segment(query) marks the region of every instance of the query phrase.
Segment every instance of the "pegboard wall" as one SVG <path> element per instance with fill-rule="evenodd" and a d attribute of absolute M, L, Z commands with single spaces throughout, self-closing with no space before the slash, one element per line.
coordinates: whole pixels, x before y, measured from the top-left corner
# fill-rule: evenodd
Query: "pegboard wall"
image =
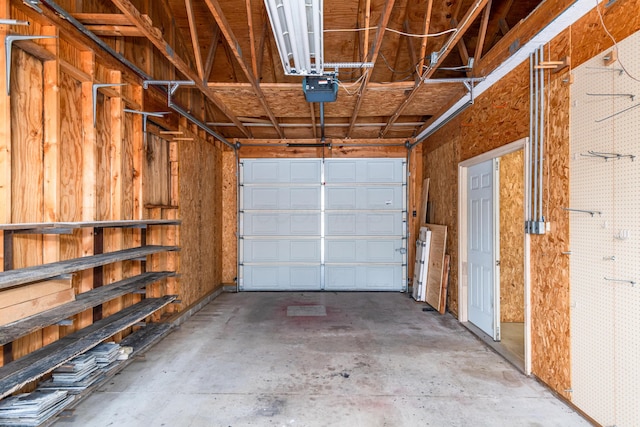
<path fill-rule="evenodd" d="M 571 322 L 572 402 L 603 426 L 637 426 L 640 419 L 640 334 L 637 330 L 640 326 L 640 32 L 619 42 L 617 52 L 618 60 L 608 63 L 613 48 L 605 51 L 573 70 L 574 82 L 571 88 L 571 129 L 570 208 L 593 213 L 570 211 L 571 281 Z"/>

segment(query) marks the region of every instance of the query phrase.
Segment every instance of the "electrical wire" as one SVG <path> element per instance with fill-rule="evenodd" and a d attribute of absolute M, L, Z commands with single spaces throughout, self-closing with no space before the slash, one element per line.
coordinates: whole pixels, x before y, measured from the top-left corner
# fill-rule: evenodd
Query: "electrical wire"
<path fill-rule="evenodd" d="M 626 68 L 623 63 L 619 52 L 618 43 L 614 37 L 610 32 L 606 26 L 604 20 L 603 15 L 599 7 L 599 0 L 596 0 L 596 8 L 602 27 L 607 35 L 611 39 L 613 43 L 613 47 L 617 55 L 617 59 L 620 66 L 627 76 L 636 81 L 640 83 L 640 80 L 631 74 Z"/>
<path fill-rule="evenodd" d="M 387 27 L 384 30 L 398 34 L 409 37 L 424 38 L 443 36 L 443 35 L 454 32 L 458 29 L 454 28 L 446 30 L 437 33 L 421 34 L 407 33 Z M 323 30 L 324 33 L 339 32 L 354 32 L 365 31 L 369 30 L 378 29 L 377 25 L 372 27 L 359 28 L 349 29 L 327 29 Z"/>
<path fill-rule="evenodd" d="M 387 27 L 386 30 L 395 33 L 405 36 L 410 37 L 422 38 L 435 37 L 441 36 L 449 33 L 457 31 L 457 29 L 456 28 L 452 28 L 441 32 L 436 33 L 424 34 L 416 34 L 408 33 L 397 30 L 390 28 Z"/>

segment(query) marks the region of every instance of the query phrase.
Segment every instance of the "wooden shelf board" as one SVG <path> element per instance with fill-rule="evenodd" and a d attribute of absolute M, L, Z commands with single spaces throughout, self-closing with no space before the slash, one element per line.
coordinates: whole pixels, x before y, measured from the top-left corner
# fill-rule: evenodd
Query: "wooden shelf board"
<path fill-rule="evenodd" d="M 133 292 L 141 288 L 176 274 L 172 272 L 148 272 L 91 290 L 77 295 L 76 300 L 43 312 L 8 324 L 0 327 L 0 345 L 4 345 L 28 334 L 71 317 L 88 309 L 116 298 Z"/>
<path fill-rule="evenodd" d="M 57 262 L 35 266 L 12 270 L 0 273 L 0 289 L 4 289 L 25 284 L 48 279 L 57 276 L 84 270 L 108 264 L 137 258 L 162 252 L 179 250 L 179 247 L 173 246 L 160 246 L 151 245 L 147 246 L 139 247 L 129 249 Z"/>
<path fill-rule="evenodd" d="M 146 299 L 137 304 L 124 309 L 83 329 L 79 330 L 6 365 L 0 368 L 0 399 L 5 397 L 25 386 L 30 382 L 44 375 L 91 348 L 120 331 L 137 323 L 168 304 L 175 300 L 176 296 L 165 296 L 157 299 Z"/>

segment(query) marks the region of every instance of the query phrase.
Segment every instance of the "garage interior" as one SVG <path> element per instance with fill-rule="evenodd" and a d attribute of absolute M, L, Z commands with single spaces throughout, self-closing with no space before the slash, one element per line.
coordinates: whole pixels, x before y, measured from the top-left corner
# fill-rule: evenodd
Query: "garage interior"
<path fill-rule="evenodd" d="M 307 0 L 303 2 L 267 0 L 0 0 L 4 76 L 0 76 L 0 183 L 0 315 L 0 424 L 9 422 L 10 407 L 25 392 L 51 399 L 49 413 L 30 417 L 32 425 L 86 423 L 98 410 L 102 396 L 129 395 L 120 387 L 176 387 L 149 374 L 163 369 L 175 352 L 206 351 L 206 370 L 221 369 L 209 383 L 188 369 L 203 355 L 177 355 L 185 368 L 176 381 L 213 390 L 216 383 L 228 394 L 222 404 L 199 399 L 200 408 L 215 406 L 219 418 L 185 418 L 182 425 L 262 425 L 305 412 L 304 396 L 315 395 L 323 402 L 297 425 L 409 425 L 431 421 L 436 425 L 469 424 L 452 403 L 486 409 L 513 398 L 510 409 L 484 414 L 499 424 L 581 425 L 632 426 L 640 419 L 637 323 L 639 319 L 637 192 L 640 66 L 640 2 L 633 0 L 451 0 Z M 243 410 L 241 397 L 252 380 L 226 348 L 267 361 L 256 364 L 282 381 L 282 359 L 306 381 L 307 389 L 277 388 L 279 396 L 251 392 L 269 415 Z M 50 386 L 83 363 L 96 363 L 98 349 L 120 359 L 91 386 Z M 451 387 L 436 391 L 439 369 L 454 377 L 464 374 L 487 382 L 467 391 L 487 404 L 457 395 Z M 179 424 L 181 418 L 151 405 L 136 422 Z M 331 395 L 354 396 L 351 409 L 319 421 L 323 410 L 339 404 Z M 387 404 L 394 415 L 401 413 L 392 395 L 411 402 L 414 415 L 394 418 L 379 412 Z M 417 392 L 423 378 L 426 393 L 439 395 L 434 419 L 423 416 L 429 399 Z M 412 375 L 391 382 L 396 363 L 425 365 L 424 371 L 411 366 Z M 313 372 L 293 358 L 322 359 L 322 349 L 328 358 Z M 105 412 L 103 423 L 133 409 L 115 405 Z M 517 399 L 497 387 L 518 385 Z M 343 360 L 346 354 L 377 360 Z M 548 410 L 551 418 L 539 421 L 536 414 Z M 460 357 L 466 351 L 477 356 L 473 362 Z M 350 341 L 362 346 L 347 351 Z"/>

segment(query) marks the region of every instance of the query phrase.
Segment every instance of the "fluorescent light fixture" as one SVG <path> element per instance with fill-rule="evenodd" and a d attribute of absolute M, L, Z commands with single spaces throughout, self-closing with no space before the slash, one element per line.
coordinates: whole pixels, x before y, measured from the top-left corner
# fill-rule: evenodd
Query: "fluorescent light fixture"
<path fill-rule="evenodd" d="M 282 64 L 286 75 L 302 76 L 323 74 L 323 0 L 264 0 L 274 34 Z"/>

